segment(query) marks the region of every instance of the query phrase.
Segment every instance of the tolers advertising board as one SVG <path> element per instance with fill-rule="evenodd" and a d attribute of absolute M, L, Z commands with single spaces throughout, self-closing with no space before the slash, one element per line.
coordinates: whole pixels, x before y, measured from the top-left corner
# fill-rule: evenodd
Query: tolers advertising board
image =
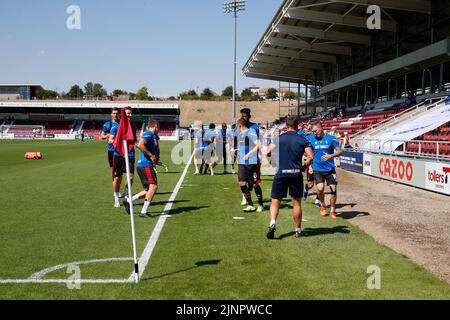
<path fill-rule="evenodd" d="M 450 195 L 450 163 L 433 163 L 427 162 L 426 167 L 426 189 Z"/>

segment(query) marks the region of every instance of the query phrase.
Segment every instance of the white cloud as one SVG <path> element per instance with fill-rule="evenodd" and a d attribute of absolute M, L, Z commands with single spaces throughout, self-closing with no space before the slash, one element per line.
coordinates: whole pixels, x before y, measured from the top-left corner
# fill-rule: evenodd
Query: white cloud
<path fill-rule="evenodd" d="M 38 55 L 41 56 L 45 55 L 46 53 L 47 52 L 43 49 L 42 49 L 38 51 Z"/>

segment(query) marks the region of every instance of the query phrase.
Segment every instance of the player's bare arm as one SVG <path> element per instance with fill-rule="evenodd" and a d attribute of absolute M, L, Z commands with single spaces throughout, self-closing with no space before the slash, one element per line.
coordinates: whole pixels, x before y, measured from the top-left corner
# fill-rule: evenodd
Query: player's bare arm
<path fill-rule="evenodd" d="M 276 147 L 276 145 L 272 143 L 272 144 L 269 145 L 266 150 L 266 156 L 269 157 L 270 157 L 272 152 Z"/>
<path fill-rule="evenodd" d="M 102 131 L 100 135 L 101 139 L 104 140 L 109 140 L 109 134 L 106 132 Z"/>
<path fill-rule="evenodd" d="M 250 150 L 248 154 L 243 157 L 244 160 L 248 160 L 252 154 L 257 152 L 261 149 L 262 145 L 261 141 L 260 140 L 256 140 L 255 143 L 255 147 L 251 150 Z"/>
<path fill-rule="evenodd" d="M 326 154 L 323 156 L 322 156 L 321 160 L 323 161 L 327 161 L 327 160 L 335 158 L 340 156 L 345 151 L 342 149 L 338 149 L 332 154 Z"/>
<path fill-rule="evenodd" d="M 305 152 L 307 157 L 304 165 L 302 169 L 302 171 L 305 171 L 312 163 L 314 159 L 314 153 L 311 147 L 309 147 L 305 149 Z"/>

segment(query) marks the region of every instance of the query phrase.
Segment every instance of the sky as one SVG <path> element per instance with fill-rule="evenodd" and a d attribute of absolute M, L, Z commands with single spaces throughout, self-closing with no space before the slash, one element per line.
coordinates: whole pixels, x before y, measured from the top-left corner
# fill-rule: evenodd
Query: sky
<path fill-rule="evenodd" d="M 83 85 L 89 81 L 102 83 L 109 92 L 117 88 L 135 93 L 141 86 L 147 86 L 151 95 L 159 97 L 168 97 L 190 89 L 201 91 L 207 87 L 220 94 L 225 87 L 233 83 L 234 20 L 232 14 L 223 14 L 223 0 L 135 0 L 129 1 L 116 0 L 0 0 L 0 83 L 26 83 L 40 84 L 47 89 L 67 92 L 72 84 Z M 237 86 L 238 92 L 252 85 L 264 87 L 279 86 L 277 82 L 247 78 L 242 75 L 242 68 L 258 43 L 283 0 L 247 0 L 246 12 L 240 12 L 238 21 Z M 66 23 L 70 15 L 66 12 L 69 5 L 78 5 L 81 11 L 81 30 L 69 30 Z"/>

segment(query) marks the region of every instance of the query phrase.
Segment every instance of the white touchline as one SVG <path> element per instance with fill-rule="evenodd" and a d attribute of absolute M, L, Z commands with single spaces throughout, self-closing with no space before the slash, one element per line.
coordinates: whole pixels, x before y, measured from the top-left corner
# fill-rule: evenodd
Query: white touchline
<path fill-rule="evenodd" d="M 135 282 L 128 279 L 82 279 L 78 280 L 58 279 L 3 279 L 5 280 L 0 280 L 0 284 L 54 284 L 52 283 L 59 284 L 73 283 L 90 284 L 123 284 Z"/>
<path fill-rule="evenodd" d="M 169 214 L 178 193 L 182 185 L 184 180 L 192 161 L 194 154 L 193 152 L 186 166 L 165 207 L 163 212 L 160 217 L 143 252 L 139 260 L 139 271 L 141 276 L 143 274 L 155 247 L 166 220 L 169 216 Z M 134 280 L 134 272 L 132 272 L 128 280 Z"/>

